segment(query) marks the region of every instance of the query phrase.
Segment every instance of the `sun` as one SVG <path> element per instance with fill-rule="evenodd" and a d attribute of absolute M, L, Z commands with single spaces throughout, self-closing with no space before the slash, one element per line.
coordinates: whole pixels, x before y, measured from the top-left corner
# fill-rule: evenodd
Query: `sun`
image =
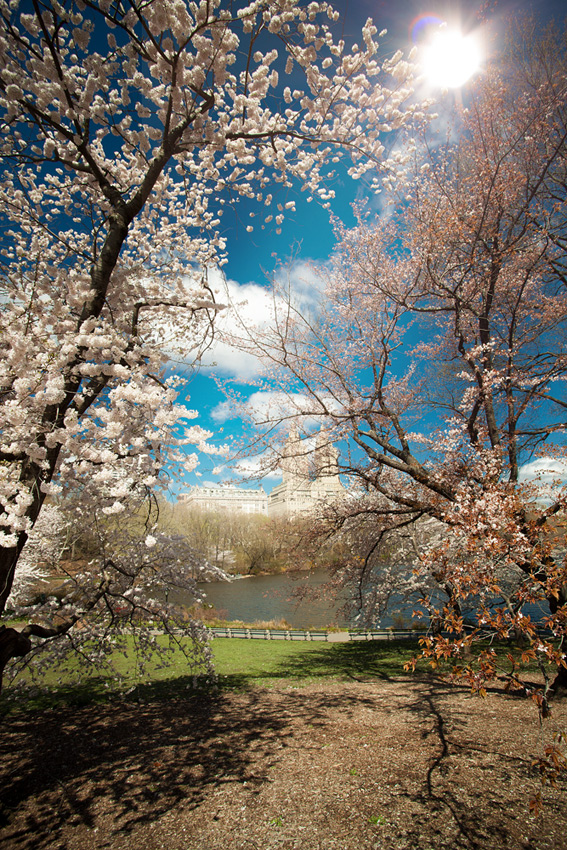
<path fill-rule="evenodd" d="M 438 28 L 434 32 L 420 48 L 422 70 L 425 76 L 431 85 L 443 88 L 459 88 L 478 71 L 481 61 L 481 52 L 477 41 L 473 35 L 464 36 L 460 31 L 443 26 Z"/>

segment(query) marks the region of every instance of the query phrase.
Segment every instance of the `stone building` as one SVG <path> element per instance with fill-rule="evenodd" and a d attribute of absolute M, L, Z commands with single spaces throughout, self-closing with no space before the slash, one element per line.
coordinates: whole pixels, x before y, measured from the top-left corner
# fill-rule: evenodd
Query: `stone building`
<path fill-rule="evenodd" d="M 274 488 L 268 497 L 268 516 L 297 516 L 311 511 L 320 503 L 333 500 L 345 494 L 345 489 L 340 481 L 338 465 L 338 452 L 334 446 L 327 441 L 322 433 L 318 434 L 314 450 L 300 439 L 297 429 L 293 427 L 284 448 L 281 465 L 282 471 L 282 482 Z"/>
<path fill-rule="evenodd" d="M 187 493 L 180 495 L 180 502 L 207 510 L 229 511 L 250 514 L 267 514 L 267 495 L 263 488 L 253 489 L 240 488 L 235 486 L 203 487 L 196 485 Z"/>
<path fill-rule="evenodd" d="M 340 481 L 338 465 L 338 450 L 327 441 L 322 433 L 317 436 L 315 447 L 300 438 L 297 428 L 292 428 L 284 448 L 281 462 L 282 480 L 268 496 L 263 488 L 250 489 L 233 486 L 203 487 L 197 485 L 179 497 L 182 503 L 208 510 L 222 510 L 253 514 L 263 514 L 272 517 L 285 516 L 292 517 L 310 512 L 320 503 L 333 500 L 345 494 L 345 489 Z"/>

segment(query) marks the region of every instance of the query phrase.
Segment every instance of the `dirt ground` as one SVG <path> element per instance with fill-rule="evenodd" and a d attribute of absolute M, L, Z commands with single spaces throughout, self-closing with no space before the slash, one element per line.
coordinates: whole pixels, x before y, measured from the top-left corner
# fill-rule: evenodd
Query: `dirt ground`
<path fill-rule="evenodd" d="M 209 701 L 197 698 L 141 704 L 125 702 L 4 718 L 0 739 L 0 846 L 5 850 L 158 850 L 367 850 L 461 848 L 523 848 L 537 850 L 567 847 L 567 785 L 545 793 L 546 807 L 540 819 L 529 816 L 528 802 L 540 786 L 531 761 L 556 725 L 567 728 L 567 703 L 557 705 L 552 722 L 541 731 L 534 706 L 523 699 L 491 691 L 485 700 L 429 678 L 399 681 L 331 683 L 239 693 L 223 692 Z"/>

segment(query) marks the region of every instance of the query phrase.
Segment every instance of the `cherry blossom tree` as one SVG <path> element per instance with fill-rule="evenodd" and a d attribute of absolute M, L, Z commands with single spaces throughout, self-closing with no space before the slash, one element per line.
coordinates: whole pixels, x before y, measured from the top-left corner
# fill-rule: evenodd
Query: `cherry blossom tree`
<path fill-rule="evenodd" d="M 159 522 L 156 508 L 148 513 L 146 504 L 138 499 L 128 498 L 119 517 L 105 515 L 101 504 L 78 497 L 75 505 L 66 504 L 65 510 L 49 505 L 45 506 L 29 537 L 6 608 L 8 615 L 33 624 L 23 628 L 12 641 L 19 657 L 5 670 L 13 693 L 28 689 L 31 682 L 42 685 L 44 674 L 56 666 L 59 672 L 67 671 L 66 681 L 104 675 L 111 681 L 121 682 L 121 677 L 116 660 L 123 655 L 135 660 L 138 675 L 144 675 L 148 664 L 166 667 L 175 653 L 185 655 L 186 675 L 212 676 L 213 672 L 205 627 L 186 614 L 189 606 L 203 602 L 204 594 L 197 586 L 196 581 L 224 579 L 222 571 L 208 564 L 184 535 L 177 534 Z M 45 571 L 42 583 L 30 582 L 37 572 L 37 561 L 26 570 L 28 558 L 41 557 L 40 566 L 47 567 L 54 556 L 57 574 Z M 9 643 L 1 641 L 0 650 L 4 652 Z M 184 605 L 174 604 L 179 597 L 186 601 Z M 74 558 L 72 544 L 78 542 Z"/>
<path fill-rule="evenodd" d="M 412 595 L 430 613 L 432 628 L 422 647 L 430 659 L 455 658 L 455 668 L 479 691 L 492 676 L 505 675 L 513 686 L 526 686 L 545 712 L 548 696 L 566 685 L 567 564 L 565 559 L 566 471 L 567 290 L 566 286 L 567 62 L 560 36 L 523 34 L 503 57 L 493 62 L 468 94 L 466 108 L 457 110 L 447 143 L 431 147 L 430 136 L 424 136 L 401 194 L 393 188 L 384 214 L 376 220 L 361 213 L 355 229 L 338 228 L 339 242 L 330 264 L 316 270 L 325 283 L 318 307 L 302 311 L 290 291 L 275 291 L 273 323 L 240 345 L 258 353 L 266 366 L 264 391 L 277 399 L 277 409 L 251 412 L 255 427 L 264 426 L 267 465 L 281 454 L 279 424 L 292 421 L 302 428 L 306 447 L 317 422 L 328 441 L 341 446 L 340 470 L 349 478 L 353 495 L 322 510 L 315 534 L 339 534 L 357 543 L 341 569 L 344 581 L 357 587 L 361 616 L 368 618 L 397 589 Z M 496 637 L 523 637 L 522 661 L 510 655 L 502 668 L 494 648 L 479 643 L 476 665 L 470 663 L 476 642 Z M 535 691 L 522 683 L 522 662 L 539 662 L 546 684 Z M 545 605 L 544 634 L 526 610 L 527 603 Z M 525 477 L 537 464 L 540 476 Z M 475 614 L 467 630 L 466 610 Z"/>
<path fill-rule="evenodd" d="M 207 280 L 208 269 L 223 262 L 227 249 L 221 220 L 225 208 L 240 198 L 263 206 L 278 227 L 293 200 L 277 205 L 277 191 L 298 186 L 327 206 L 334 196 L 325 181 L 345 154 L 350 175 L 357 178 L 384 162 L 384 135 L 423 115 L 417 102 L 410 105 L 412 67 L 399 53 L 382 63 L 377 60 L 376 27 L 368 20 L 359 43 L 349 51 L 331 32 L 338 15 L 327 3 L 299 3 L 294 0 L 253 0 L 251 4 L 180 0 L 45 0 L 20 3 L 3 0 L 0 5 L 0 223 L 3 239 L 0 279 L 1 332 L 0 385 L 2 436 L 0 447 L 0 612 L 5 607 L 28 536 L 48 497 L 80 493 L 85 504 L 93 497 L 105 514 L 119 513 L 132 493 L 151 492 L 167 465 L 196 463 L 186 446 L 212 451 L 207 432 L 189 422 L 197 415 L 176 401 L 182 380 L 163 371 L 168 356 L 196 361 L 210 340 L 218 304 Z M 31 622 L 24 637 L 12 629 L 3 631 L 4 657 L 23 650 L 29 635 L 46 633 Z"/>

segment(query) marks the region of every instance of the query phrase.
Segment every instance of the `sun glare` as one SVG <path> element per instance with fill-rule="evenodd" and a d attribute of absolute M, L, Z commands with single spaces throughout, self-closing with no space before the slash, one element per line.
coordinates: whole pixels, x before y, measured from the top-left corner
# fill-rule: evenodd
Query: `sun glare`
<path fill-rule="evenodd" d="M 479 68 L 481 60 L 481 53 L 477 42 L 473 35 L 465 36 L 458 31 L 440 27 L 421 49 L 422 65 L 425 76 L 432 85 L 444 88 L 457 88 L 463 85 Z"/>

